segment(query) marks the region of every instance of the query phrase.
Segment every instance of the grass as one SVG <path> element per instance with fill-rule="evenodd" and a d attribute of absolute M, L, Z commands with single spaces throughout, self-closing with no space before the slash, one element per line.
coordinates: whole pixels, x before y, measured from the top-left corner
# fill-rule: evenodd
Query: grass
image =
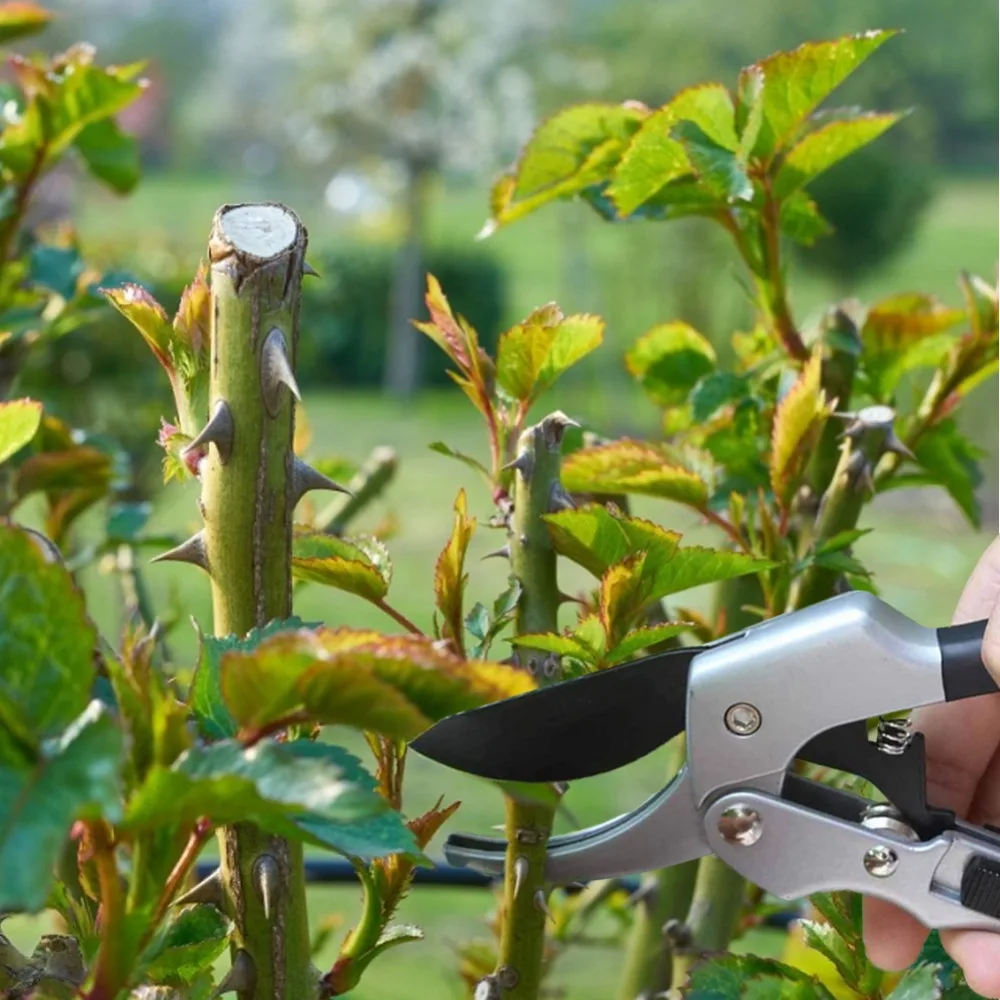
<path fill-rule="evenodd" d="M 610 346 L 545 401 L 612 433 L 653 433 L 656 418 L 627 381 L 620 360 L 623 347 L 654 322 L 678 314 L 686 280 L 700 293 L 687 306 L 703 310 L 703 327 L 719 342 L 744 310 L 730 261 L 697 283 L 697 253 L 714 262 L 719 249 L 699 242 L 697 226 L 606 226 L 575 206 L 559 206 L 494 237 L 489 245 L 508 271 L 510 321 L 550 298 L 558 298 L 566 310 L 596 310 L 608 318 Z M 369 530 L 388 515 L 397 518 L 400 532 L 390 543 L 395 568 L 390 600 L 419 625 L 429 627 L 434 562 L 450 530 L 452 502 L 463 485 L 481 525 L 470 551 L 469 601 L 488 600 L 505 585 L 505 566 L 479 558 L 499 544 L 497 534 L 484 525 L 491 513 L 490 495 L 465 467 L 427 449 L 427 444 L 438 439 L 463 452 L 482 455 L 484 437 L 478 416 L 458 394 L 428 394 L 404 406 L 361 393 L 329 392 L 306 396 L 315 454 L 340 453 L 360 462 L 377 445 L 392 445 L 402 457 L 399 474 L 387 498 L 367 511 L 356 527 Z M 860 557 L 873 568 L 887 600 L 926 625 L 944 624 L 988 537 L 968 527 L 932 490 L 915 503 L 888 496 L 869 508 L 864 525 L 876 529 L 857 544 Z M 110 205 L 106 196 L 87 196 L 79 219 L 84 238 L 106 239 L 111 219 L 115 246 L 136 246 L 135 258 L 159 267 L 153 255 L 176 248 L 197 257 L 215 208 L 224 201 L 283 197 L 304 215 L 316 244 L 336 239 L 315 191 L 200 178 L 150 177 L 131 201 Z M 991 182 L 961 181 L 944 186 L 912 247 L 857 291 L 867 300 L 905 289 L 925 289 L 957 302 L 956 274 L 962 267 L 993 275 L 997 256 L 997 194 Z M 356 996 L 369 1000 L 418 1000 L 459 997 L 454 946 L 484 932 L 490 901 L 487 893 L 425 888 L 411 894 L 399 917 L 425 927 L 428 941 L 402 949 L 375 965 Z M 451 828 L 486 833 L 501 819 L 501 799 L 488 785 L 414 757 L 408 769 L 407 812 L 417 814 L 444 793 L 464 803 Z M 581 824 L 592 824 L 632 808 L 659 787 L 663 761 L 657 753 L 620 772 L 574 784 L 567 804 Z M 172 638 L 179 664 L 191 667 L 197 651 L 188 618 L 210 621 L 207 578 L 190 568 L 164 564 L 146 571 L 157 607 L 175 611 L 179 623 Z M 560 964 L 555 983 L 575 1000 L 605 1000 L 613 994 L 621 950 L 579 949 Z M 459 245 L 471 239 L 484 215 L 484 191 L 453 189 L 436 199 L 429 230 L 433 243 Z M 393 629 L 391 621 L 359 599 L 310 585 L 301 591 L 296 609 L 303 619 Z M 171 486 L 160 496 L 152 528 L 196 531 L 198 520 L 195 489 Z M 115 581 L 90 569 L 82 576 L 98 625 L 106 636 L 118 633 Z M 991 380 L 974 401 L 966 420 L 989 453 L 991 473 L 996 455 L 996 382 Z M 642 501 L 635 511 L 683 532 L 687 544 L 718 540 L 687 511 L 665 503 Z M 357 914 L 358 892 L 349 886 L 311 890 L 314 925 L 326 914 L 341 913 L 349 927 Z M 804 316 L 831 295 L 829 285 L 807 278 L 797 285 L 796 314 Z M 41 927 L 38 921 L 12 921 L 4 928 L 29 951 Z M 565 589 L 582 588 L 588 578 L 568 568 L 562 572 Z M 356 736 L 334 733 L 352 747 L 364 753 Z M 684 595 L 690 605 L 704 605 L 707 594 Z M 774 946 L 755 938 L 744 943 L 752 950 Z M 336 941 L 319 958 L 331 961 Z"/>

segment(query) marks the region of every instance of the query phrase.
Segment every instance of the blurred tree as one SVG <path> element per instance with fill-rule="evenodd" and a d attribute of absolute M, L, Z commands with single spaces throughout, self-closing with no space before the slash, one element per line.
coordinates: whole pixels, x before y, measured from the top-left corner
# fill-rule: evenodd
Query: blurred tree
<path fill-rule="evenodd" d="M 331 200 L 346 207 L 381 178 L 383 194 L 399 209 L 403 225 L 393 290 L 384 379 L 385 389 L 397 395 L 409 395 L 419 384 L 419 340 L 409 321 L 421 313 L 423 278 L 421 263 L 430 179 L 440 172 L 476 172 L 494 169 L 512 156 L 534 123 L 532 77 L 525 68 L 529 52 L 549 45 L 559 18 L 558 0 L 510 0 L 496 5 L 474 0 L 288 0 L 289 57 L 296 71 L 298 110 L 288 121 L 300 150 L 315 160 L 335 164 L 338 171 L 329 190 Z"/>

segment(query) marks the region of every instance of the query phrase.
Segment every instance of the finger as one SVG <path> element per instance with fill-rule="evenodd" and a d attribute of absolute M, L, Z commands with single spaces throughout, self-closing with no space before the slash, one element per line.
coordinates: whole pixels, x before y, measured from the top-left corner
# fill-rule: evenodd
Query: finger
<path fill-rule="evenodd" d="M 950 955 L 962 968 L 968 984 L 974 992 L 984 997 L 995 998 L 1000 997 L 1000 935 L 983 931 L 946 931 L 941 933 L 942 943 Z"/>
<path fill-rule="evenodd" d="M 934 705 L 914 713 L 914 726 L 925 734 L 927 754 L 927 779 L 928 799 L 935 806 L 954 810 L 964 816 L 969 813 L 982 778 L 997 751 L 1000 740 L 1000 698 L 991 696 L 944 705 Z M 953 617 L 954 625 L 989 618 L 984 648 L 984 661 L 989 655 L 989 664 L 995 664 L 996 676 L 1000 677 L 1000 538 L 996 538 L 981 557 L 964 588 Z"/>
<path fill-rule="evenodd" d="M 865 947 L 870 961 L 879 968 L 888 971 L 899 971 L 913 964 L 918 957 L 928 933 L 927 929 L 910 914 L 883 900 L 869 897 L 863 900 L 863 931 Z"/>

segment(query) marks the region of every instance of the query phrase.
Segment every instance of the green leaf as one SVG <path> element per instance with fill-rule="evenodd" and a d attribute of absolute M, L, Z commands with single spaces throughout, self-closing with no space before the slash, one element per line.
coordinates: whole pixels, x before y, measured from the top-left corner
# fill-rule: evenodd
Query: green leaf
<path fill-rule="evenodd" d="M 387 553 L 376 539 L 356 539 L 349 541 L 324 533 L 301 532 L 296 534 L 293 543 L 292 568 L 295 578 L 316 582 L 352 593 L 374 603 L 382 602 L 388 591 L 391 573 Z"/>
<path fill-rule="evenodd" d="M 715 144 L 732 151 L 736 150 L 738 145 L 733 100 L 728 88 L 722 84 L 713 82 L 685 88 L 672 98 L 667 107 L 671 109 L 677 121 L 688 121 L 693 123 Z"/>
<path fill-rule="evenodd" d="M 108 539 L 113 542 L 136 543 L 140 541 L 139 535 L 147 523 L 152 512 L 152 506 L 149 502 L 112 503 L 108 509 L 108 518 L 105 529 Z"/>
<path fill-rule="evenodd" d="M 709 959 L 694 965 L 682 994 L 685 1000 L 743 1000 L 751 996 L 756 1000 L 827 1000 L 832 1000 L 830 993 L 816 980 L 796 969 L 777 961 L 748 955 L 727 955 L 722 957 Z"/>
<path fill-rule="evenodd" d="M 0 723 L 29 746 L 62 730 L 87 704 L 94 679 L 94 651 L 97 635 L 86 613 L 82 597 L 65 567 L 48 562 L 27 534 L 12 527 L 0 526 Z"/>
<path fill-rule="evenodd" d="M 691 628 L 687 623 L 666 623 L 658 625 L 637 628 L 627 632 L 615 646 L 607 652 L 604 663 L 608 666 L 612 666 L 632 658 L 635 654 L 681 634 Z"/>
<path fill-rule="evenodd" d="M 938 1000 L 941 996 L 941 988 L 936 976 L 937 970 L 936 966 L 924 964 L 909 969 L 889 995 L 888 1000 Z"/>
<path fill-rule="evenodd" d="M 497 379 L 502 387 L 516 399 L 529 403 L 533 401 L 575 363 L 597 348 L 603 340 L 604 322 L 599 317 L 588 315 L 563 316 L 556 306 L 548 305 L 537 310 L 522 323 L 503 333 L 500 338 L 497 351 Z"/>
<path fill-rule="evenodd" d="M 626 356 L 626 367 L 656 402 L 664 406 L 674 406 L 684 402 L 692 388 L 704 376 L 713 371 L 717 361 L 715 351 L 706 338 L 689 325 L 680 321 L 656 325 L 636 341 Z"/>
<path fill-rule="evenodd" d="M 631 493 L 659 497 L 701 509 L 708 501 L 708 486 L 700 476 L 674 463 L 661 451 L 653 445 L 628 439 L 624 439 L 610 444 L 577 450 L 565 459 L 562 472 L 562 483 L 570 492 L 602 494 Z"/>
<path fill-rule="evenodd" d="M 622 217 L 630 215 L 668 183 L 691 172 L 691 164 L 684 146 L 670 134 L 677 120 L 674 110 L 668 105 L 646 118 L 623 153 L 605 193 L 613 202 L 617 212 Z"/>
<path fill-rule="evenodd" d="M 774 567 L 774 562 L 739 553 L 712 549 L 700 546 L 679 547 L 674 555 L 665 563 L 655 566 L 651 572 L 649 600 L 657 600 L 696 587 L 742 576 L 766 571 Z"/>
<path fill-rule="evenodd" d="M 74 145 L 92 175 L 120 194 L 128 194 L 137 186 L 141 175 L 141 167 L 138 143 L 134 137 L 121 131 L 113 119 L 109 118 L 94 122 L 84 128 L 76 138 Z"/>
<path fill-rule="evenodd" d="M 453 449 L 448 445 L 443 442 L 433 442 L 428 447 L 433 451 L 459 461 L 485 477 L 489 480 L 491 478 L 489 472 L 483 464 L 479 460 Z"/>
<path fill-rule="evenodd" d="M 370 817 L 345 822 L 315 814 L 306 814 L 295 818 L 296 825 L 312 842 L 347 856 L 365 861 L 394 854 L 403 854 L 420 858 L 421 852 L 413 834 L 398 811 L 388 809 Z M 305 740 L 298 740 L 284 745 L 296 758 L 325 762 L 338 772 L 343 780 L 366 792 L 378 794 L 378 783 L 364 768 L 357 758 L 339 746 Z"/>
<path fill-rule="evenodd" d="M 346 823 L 379 815 L 389 807 L 383 798 L 344 779 L 329 761 L 300 757 L 283 745 L 266 741 L 249 748 L 231 739 L 208 746 L 195 746 L 183 753 L 171 767 L 154 766 L 129 801 L 122 827 L 129 831 L 154 830 L 163 826 L 184 826 L 206 816 L 218 825 L 248 821 L 269 832 L 303 840 L 293 819 L 304 814 Z"/>
<path fill-rule="evenodd" d="M 648 112 L 637 107 L 620 104 L 589 103 L 569 107 L 560 111 L 539 126 L 523 149 L 518 165 L 513 198 L 524 199 L 553 187 L 577 174 L 595 150 L 610 139 L 625 145 Z"/>
<path fill-rule="evenodd" d="M 791 51 L 776 53 L 743 70 L 740 75 L 740 90 L 751 89 L 744 82 L 748 77 L 759 74 L 762 81 L 762 118 L 759 131 L 752 149 L 754 155 L 766 158 L 786 146 L 809 116 L 847 77 L 896 32 L 878 30 L 821 42 L 806 43 Z"/>
<path fill-rule="evenodd" d="M 276 635 L 262 642 L 255 650 L 227 652 L 222 662 L 222 686 L 225 702 L 238 724 L 252 730 L 300 709 L 321 725 L 343 724 L 402 739 L 411 739 L 442 717 L 532 689 L 535 685 L 525 673 L 507 665 L 462 660 L 423 636 L 387 636 L 371 631 L 324 628 Z"/>
<path fill-rule="evenodd" d="M 0 5 L 0 44 L 5 44 L 15 39 L 35 34 L 43 30 L 52 19 L 52 14 L 38 5 L 22 0 L 11 0 Z"/>
<path fill-rule="evenodd" d="M 714 417 L 724 405 L 746 398 L 749 389 L 747 379 L 732 372 L 720 371 L 711 373 L 700 379 L 690 392 L 689 399 L 692 409 L 692 416 L 696 423 L 706 423 Z"/>
<path fill-rule="evenodd" d="M 436 562 L 434 583 L 435 605 L 443 617 L 441 637 L 450 640 L 459 654 L 464 656 L 464 630 L 463 613 L 464 593 L 468 578 L 464 570 L 465 557 L 476 526 L 476 519 L 468 517 L 466 493 L 461 489 L 455 503 L 455 519 L 452 533 Z"/>
<path fill-rule="evenodd" d="M 509 586 L 494 600 L 492 610 L 488 609 L 481 603 L 476 604 L 465 620 L 466 627 L 477 643 L 467 653 L 471 658 L 478 659 L 485 657 L 494 639 L 514 617 L 522 590 L 521 583 L 512 575 L 509 579 Z"/>
<path fill-rule="evenodd" d="M 594 650 L 587 644 L 572 634 L 538 633 L 516 636 L 511 638 L 512 645 L 549 652 L 561 657 L 567 656 L 576 658 L 588 663 L 595 662 Z"/>
<path fill-rule="evenodd" d="M 30 264 L 29 275 L 33 283 L 55 292 L 64 299 L 72 300 L 76 294 L 78 280 L 84 272 L 84 264 L 76 248 L 38 244 L 31 249 L 29 259 Z"/>
<path fill-rule="evenodd" d="M 171 918 L 165 932 L 157 942 L 155 950 L 146 957 L 149 964 L 144 972 L 144 978 L 153 982 L 176 978 L 187 984 L 206 968 L 210 968 L 226 949 L 232 925 L 228 918 L 212 905 L 196 905 L 171 911 Z"/>
<path fill-rule="evenodd" d="M 809 133 L 796 144 L 785 157 L 774 181 L 774 193 L 779 199 L 783 199 L 824 172 L 842 159 L 873 141 L 905 116 L 901 113 L 861 113 L 830 122 Z"/>
<path fill-rule="evenodd" d="M 45 907 L 55 867 L 73 822 L 81 818 L 118 820 L 120 813 L 119 774 L 123 750 L 121 732 L 103 706 L 97 701 L 91 703 L 59 738 L 46 744 L 34 760 L 15 761 L 0 753 L 0 801 L 6 805 L 0 817 L 0 909 L 36 913 Z"/>
<path fill-rule="evenodd" d="M 828 414 L 828 408 L 821 386 L 821 358 L 817 352 L 807 363 L 798 379 L 779 404 L 776 410 L 772 432 L 771 481 L 775 494 L 783 504 L 787 504 L 796 489 L 809 457 L 811 449 Z"/>
<path fill-rule="evenodd" d="M 860 967 L 857 949 L 830 924 L 813 921 L 802 921 L 800 925 L 807 945 L 821 954 L 833 964 L 844 982 L 851 986 L 857 986 L 864 969 Z"/>
<path fill-rule="evenodd" d="M 264 639 L 283 632 L 316 626 L 308 626 L 296 617 L 273 621 L 262 628 L 253 630 L 242 638 L 233 635 L 217 637 L 199 633 L 200 645 L 199 660 L 192 681 L 190 696 L 191 707 L 197 724 L 203 736 L 208 739 L 225 739 L 236 735 L 237 725 L 226 706 L 222 696 L 221 679 L 221 666 L 223 654 L 232 651 L 250 651 L 256 648 Z"/>
<path fill-rule="evenodd" d="M 30 456 L 18 467 L 15 483 L 18 497 L 22 498 L 36 492 L 63 491 L 82 489 L 96 491 L 101 495 L 110 482 L 113 473 L 112 458 L 109 454 L 92 446 L 81 445 L 57 451 L 48 451 Z"/>
<path fill-rule="evenodd" d="M 580 508 L 551 514 L 544 517 L 557 552 L 577 563 L 599 578 L 613 565 L 640 551 L 645 552 L 652 563 L 666 562 L 675 554 L 681 536 L 649 521 L 614 514 L 602 505 L 595 504 Z"/>
<path fill-rule="evenodd" d="M 724 202 L 751 201 L 754 196 L 754 186 L 734 151 L 716 143 L 694 122 L 681 122 L 674 130 L 674 135 L 682 141 L 692 165 L 705 189 Z"/>
<path fill-rule="evenodd" d="M 873 529 L 850 529 L 838 533 L 823 541 L 817 550 L 817 554 L 822 554 L 840 551 L 848 548 L 852 545 L 859 539 L 869 533 Z"/>
<path fill-rule="evenodd" d="M 783 200 L 779 209 L 779 225 L 782 232 L 796 243 L 808 247 L 815 244 L 816 240 L 831 234 L 833 230 L 829 223 L 824 219 L 815 203 L 804 190 L 798 190 Z"/>
<path fill-rule="evenodd" d="M 920 441 L 914 450 L 919 464 L 928 475 L 930 480 L 944 487 L 975 527 L 979 527 L 981 514 L 976 494 L 978 488 L 982 481 L 982 475 L 979 463 L 986 454 L 960 433 L 954 420 L 948 419 L 930 430 Z"/>
<path fill-rule="evenodd" d="M 5 462 L 33 439 L 40 425 L 42 413 L 42 404 L 30 399 L 24 398 L 7 402 L 0 402 L 0 463 Z"/>

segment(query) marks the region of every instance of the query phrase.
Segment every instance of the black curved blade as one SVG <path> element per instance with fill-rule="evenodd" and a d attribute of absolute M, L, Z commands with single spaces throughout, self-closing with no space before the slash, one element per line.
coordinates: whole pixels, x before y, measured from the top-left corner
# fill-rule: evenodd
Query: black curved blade
<path fill-rule="evenodd" d="M 608 772 L 644 757 L 685 729 L 687 684 L 691 660 L 703 647 L 672 650 L 538 690 L 443 719 L 411 743 L 412 750 L 459 771 L 497 780 L 532 782 L 569 781 Z"/>

